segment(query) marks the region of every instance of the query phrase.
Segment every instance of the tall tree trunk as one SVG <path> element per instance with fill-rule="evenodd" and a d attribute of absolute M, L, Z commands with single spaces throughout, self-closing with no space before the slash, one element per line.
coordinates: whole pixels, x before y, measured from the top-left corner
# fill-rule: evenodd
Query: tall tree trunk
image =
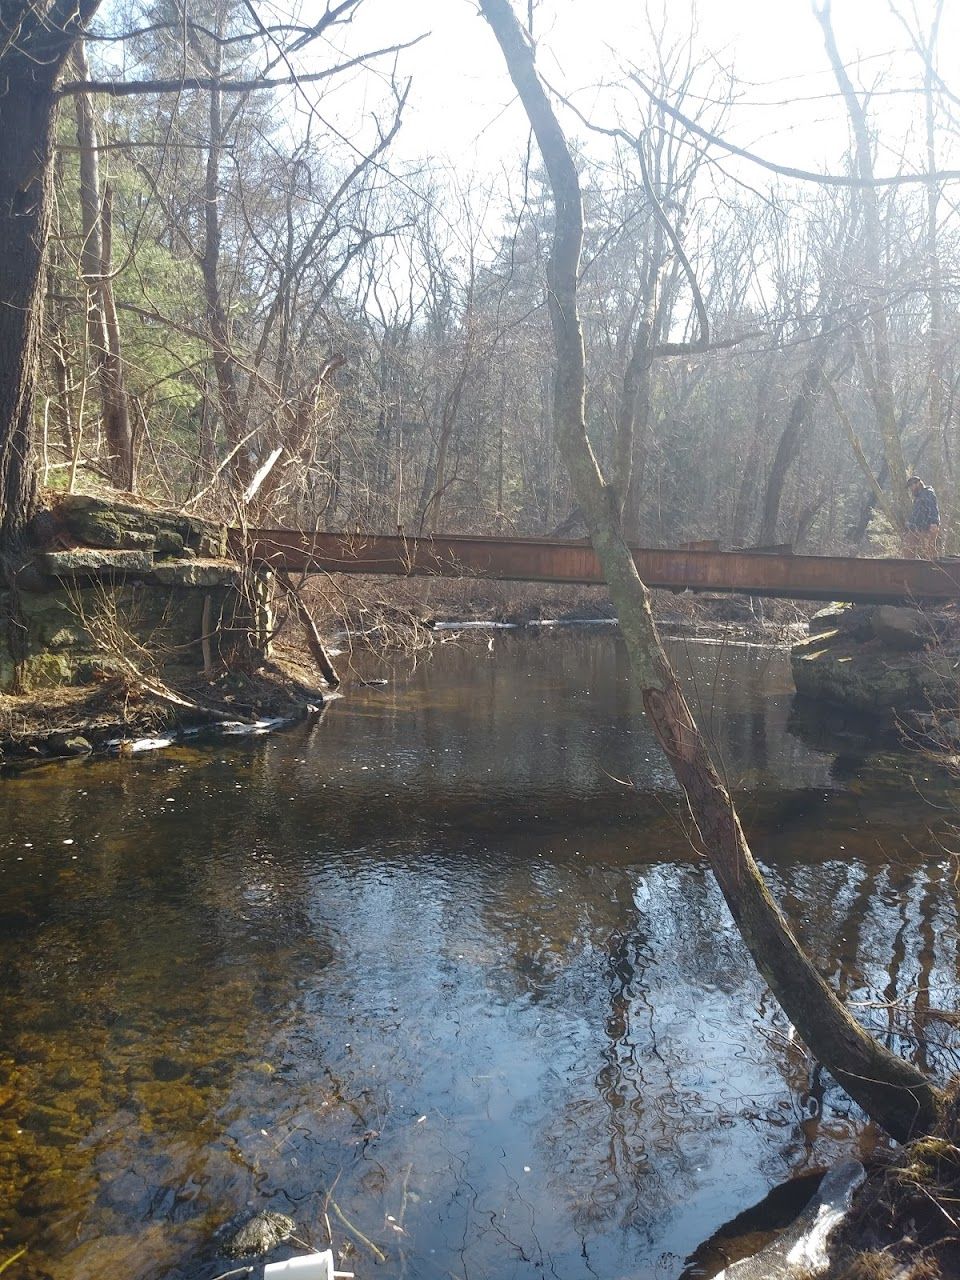
<path fill-rule="evenodd" d="M 94 15 L 100 0 L 81 0 L 75 4 L 14 0 L 3 7 L 3 29 L 16 33 L 16 39 L 7 39 L 0 54 L 0 77 L 4 86 L 0 101 L 0 303 L 0 463 L 0 550 L 9 553 L 22 539 L 36 502 L 37 473 L 30 443 L 34 385 L 39 364 L 43 297 L 43 262 L 51 212 L 52 144 L 56 105 L 54 86 L 83 25 Z"/>
<path fill-rule="evenodd" d="M 940 186 L 932 175 L 927 184 L 926 242 L 929 308 L 929 422 L 938 444 L 937 483 L 942 484 L 950 473 L 951 456 L 943 421 L 943 379 L 946 332 L 943 297 L 943 284 L 938 239 L 938 209 L 940 198 Z M 927 162 L 929 174 L 933 175 L 936 170 L 935 106 L 934 93 L 936 47 L 944 0 L 938 0 L 926 50 L 924 90 Z"/>
<path fill-rule="evenodd" d="M 629 540 L 636 540 L 639 534 L 642 469 L 651 404 L 651 390 L 654 355 L 652 349 L 669 325 L 677 290 L 678 274 L 668 271 L 670 256 L 661 216 L 653 218 L 652 234 L 645 242 L 643 277 L 630 325 L 636 324 L 623 376 L 617 410 L 612 482 L 620 496 L 621 516 Z M 660 157 L 655 150 L 645 161 L 640 150 L 648 141 L 642 137 L 636 145 L 651 203 L 655 201 L 661 214 L 665 218 L 653 185 L 661 186 Z"/>
<path fill-rule="evenodd" d="M 6 37 L 0 55 L 0 240 L 0 448 L 0 579 L 13 583 L 25 559 L 28 526 L 36 506 L 38 482 L 36 461 L 32 446 L 33 395 L 39 369 L 44 289 L 44 259 L 51 212 L 53 133 L 56 114 L 55 83 L 83 24 L 94 14 L 99 0 L 79 0 L 79 4 L 44 4 L 34 0 L 5 3 L 1 14 Z M 23 631 L 18 615 L 18 592 L 8 593 L 4 619 L 14 659 L 20 656 Z"/>
<path fill-rule="evenodd" d="M 125 380 L 119 321 L 113 286 L 113 218 L 112 189 L 109 182 L 105 184 L 102 211 L 102 248 L 101 295 L 107 344 L 101 379 L 103 412 L 121 459 L 121 481 L 132 493 L 137 489 L 135 434 L 130 413 L 130 403 Z"/>
<path fill-rule="evenodd" d="M 613 463 L 612 469 L 622 517 L 626 512 L 632 484 L 638 410 L 642 413 L 649 400 L 652 359 L 649 348 L 653 329 L 652 316 L 647 313 L 641 320 L 633 337 L 630 353 L 624 372 L 617 408 Z"/>
<path fill-rule="evenodd" d="M 224 143 L 223 96 L 219 89 L 212 89 L 209 98 L 209 132 L 204 191 L 204 243 L 199 262 L 204 285 L 207 316 L 220 410 L 229 446 L 236 451 L 232 464 L 236 487 L 241 492 L 249 484 L 254 472 L 252 448 L 244 440 L 244 427 L 236 369 L 220 278 L 221 263 L 220 169 Z M 211 75 L 220 76 L 222 69 L 222 46 L 217 42 L 213 61 L 207 65 Z M 217 36 L 222 37 L 223 17 L 219 15 Z"/>
<path fill-rule="evenodd" d="M 37 472 L 31 446 L 31 425 L 34 386 L 39 365 L 43 299 L 43 261 L 50 216 L 52 133 L 55 109 L 50 68 L 36 65 L 25 53 L 17 56 L 9 49 L 0 61 L 5 77 L 5 91 L 0 97 L 0 244 L 4 245 L 0 260 L 0 402 L 0 548 L 7 553 L 20 541 L 34 508 L 37 491 Z"/>
<path fill-rule="evenodd" d="M 459 372 L 453 388 L 444 399 L 435 457 L 426 474 L 421 494 L 419 528 L 421 533 L 435 533 L 439 527 L 442 502 L 448 482 L 446 473 L 449 451 L 469 370 L 468 356 Z"/>
<path fill-rule="evenodd" d="M 52 373 L 56 389 L 54 416 L 59 428 L 61 447 L 66 458 L 72 458 L 75 445 L 71 396 L 72 386 L 65 339 L 65 324 L 62 305 L 57 299 L 55 288 L 56 276 L 55 263 L 48 260 L 46 308 L 46 325 L 50 338 L 49 344 Z M 53 259 L 55 255 L 51 253 L 49 258 Z"/>
<path fill-rule="evenodd" d="M 110 192 L 102 187 L 99 159 L 99 142 L 92 96 L 79 92 L 75 97 L 78 143 L 80 150 L 80 198 L 83 241 L 80 259 L 81 271 L 86 293 L 87 339 L 91 365 L 99 384 L 102 421 L 109 452 L 108 470 L 116 487 L 133 490 L 134 485 L 133 435 L 124 380 L 120 344 L 120 332 L 112 286 L 112 209 Z M 91 78 L 83 44 L 79 43 L 73 53 L 73 61 L 80 80 Z"/>
<path fill-rule="evenodd" d="M 939 1095 L 924 1075 L 880 1045 L 852 1017 L 803 952 L 771 896 L 748 847 L 734 805 L 715 768 L 661 644 L 651 611 L 649 596 L 622 535 L 616 494 L 602 477 L 586 433 L 584 416 L 585 360 L 577 288 L 583 232 L 583 213 L 578 174 L 564 135 L 536 73 L 532 47 L 507 0 L 480 0 L 481 11 L 495 34 L 538 141 L 554 199 L 556 221 L 547 283 L 557 357 L 555 396 L 558 442 L 618 613 L 634 679 L 640 687 L 646 712 L 689 803 L 699 848 L 709 861 L 734 919 L 760 971 L 806 1043 L 856 1101 L 899 1140 L 932 1126 L 939 1110 Z"/>
<path fill-rule="evenodd" d="M 769 406 L 774 359 L 767 359 L 761 368 L 754 422 L 753 437 L 743 459 L 737 492 L 732 515 L 730 541 L 733 547 L 743 546 L 749 539 L 753 528 L 755 501 L 762 448 L 769 423 Z"/>
<path fill-rule="evenodd" d="M 837 48 L 830 15 L 830 0 L 823 0 L 822 7 L 814 10 L 823 30 L 826 50 L 845 103 L 854 136 L 857 175 L 866 183 L 858 192 L 863 218 L 862 245 L 866 271 L 868 325 L 873 344 L 872 360 L 864 343 L 857 344 L 861 370 L 874 406 L 890 478 L 892 505 L 899 527 L 904 528 L 911 504 L 906 488 L 906 471 L 895 405 L 892 361 L 883 265 L 883 239 L 878 192 L 874 179 L 872 146 L 865 112 Z"/>
<path fill-rule="evenodd" d="M 827 343 L 821 337 L 802 373 L 800 387 L 791 407 L 787 422 L 782 432 L 767 481 L 759 539 L 760 545 L 770 545 L 777 541 L 777 530 L 784 487 L 789 469 L 796 457 L 809 424 L 811 413 L 822 385 L 824 367 L 827 355 Z"/>

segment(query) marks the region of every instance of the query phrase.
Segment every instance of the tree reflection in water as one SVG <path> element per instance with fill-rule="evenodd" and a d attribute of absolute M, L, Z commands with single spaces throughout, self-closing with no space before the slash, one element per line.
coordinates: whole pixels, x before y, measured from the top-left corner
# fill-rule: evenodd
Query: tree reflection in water
<path fill-rule="evenodd" d="M 712 883 L 688 850 L 681 801 L 631 703 L 613 638 L 578 635 L 445 647 L 411 673 L 398 658 L 387 689 L 360 689 L 328 710 L 321 725 L 254 743 L 177 750 L 151 760 L 95 761 L 5 780 L 0 790 L 2 900 L 0 1100 L 0 1260 L 24 1245 L 23 1280 L 121 1273 L 135 1280 L 211 1277 L 221 1271 L 212 1243 L 219 1225 L 266 1206 L 290 1214 L 317 1245 L 330 1224 L 361 1276 L 375 1264 L 361 1234 L 387 1254 L 380 1276 L 678 1275 L 696 1243 L 784 1178 L 869 1148 L 874 1138 L 837 1089 L 810 1063 L 755 975 Z M 820 965 L 885 1033 L 935 1073 L 955 1067 L 954 1029 L 933 1012 L 956 1006 L 958 960 L 953 865 L 930 828 L 937 813 L 902 776 L 902 761 L 872 760 L 844 739 L 844 759 L 789 732 L 789 673 L 782 653 L 685 645 L 686 664 L 720 748 L 772 887 Z"/>

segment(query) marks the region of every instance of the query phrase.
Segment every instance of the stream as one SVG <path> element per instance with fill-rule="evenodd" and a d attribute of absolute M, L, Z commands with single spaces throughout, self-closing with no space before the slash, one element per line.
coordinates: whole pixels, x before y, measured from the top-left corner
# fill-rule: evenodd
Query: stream
<path fill-rule="evenodd" d="M 766 1238 L 762 1221 L 727 1252 L 697 1246 L 778 1185 L 847 1158 L 869 1159 L 883 1139 L 807 1055 L 755 972 L 710 875 L 690 850 L 683 799 L 638 710 L 616 634 L 558 630 L 450 639 L 422 655 L 357 656 L 354 673 L 387 685 L 352 686 L 313 723 L 261 738 L 186 744 L 148 755 L 55 764 L 0 779 L 0 1265 L 7 1280 L 210 1280 L 237 1265 L 218 1252 L 225 1230 L 264 1208 L 291 1216 L 305 1245 L 333 1248 L 360 1280 L 671 1279 L 708 1275 Z M 958 1033 L 934 1011 L 959 1009 L 955 838 L 960 786 L 922 760 L 876 742 L 868 729 L 795 707 L 787 652 L 757 645 L 672 641 L 670 647 L 701 725 L 710 734 L 773 892 L 822 970 L 887 1042 L 940 1077 L 960 1069 Z"/>

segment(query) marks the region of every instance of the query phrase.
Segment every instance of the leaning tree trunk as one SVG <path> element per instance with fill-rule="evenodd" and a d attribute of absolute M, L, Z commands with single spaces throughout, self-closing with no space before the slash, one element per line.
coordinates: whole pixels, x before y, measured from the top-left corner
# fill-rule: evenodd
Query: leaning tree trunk
<path fill-rule="evenodd" d="M 719 776 L 661 644 L 651 611 L 649 596 L 622 535 L 616 492 L 604 482 L 587 437 L 584 418 L 585 356 L 578 306 L 577 283 L 583 233 L 583 214 L 578 175 L 564 135 L 536 73 L 532 48 L 507 0 L 480 0 L 481 10 L 500 44 L 511 76 L 537 138 L 553 194 L 556 216 L 547 287 L 557 355 L 555 398 L 558 442 L 620 619 L 634 678 L 640 687 L 646 712 L 690 805 L 700 851 L 708 858 L 734 919 L 760 971 L 804 1041 L 862 1107 L 899 1140 L 934 1124 L 941 1097 L 923 1074 L 879 1044 L 854 1019 L 807 958 L 771 896 L 747 845 L 733 802 Z"/>

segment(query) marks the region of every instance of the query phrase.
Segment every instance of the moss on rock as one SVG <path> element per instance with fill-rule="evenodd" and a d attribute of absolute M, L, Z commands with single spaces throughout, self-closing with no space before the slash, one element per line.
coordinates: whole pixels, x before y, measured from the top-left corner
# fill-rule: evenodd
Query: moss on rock
<path fill-rule="evenodd" d="M 269 600 L 255 590 L 248 600 L 244 573 L 238 562 L 226 560 L 227 526 L 178 512 L 89 495 L 63 495 L 51 517 L 59 545 L 37 553 L 29 590 L 0 591 L 0 609 L 12 622 L 0 636 L 0 692 L 26 692 L 85 682 L 101 673 L 115 674 L 140 669 L 195 671 L 211 661 L 220 666 L 236 660 L 255 665 L 267 656 L 272 623 Z M 62 546 L 68 540 L 81 545 Z"/>
<path fill-rule="evenodd" d="M 62 496 L 57 507 L 57 514 L 70 535 L 78 541 L 96 547 L 116 548 L 154 548 L 162 555 L 179 555 L 188 547 L 198 555 L 222 558 L 227 555 L 227 527 L 223 524 L 167 509 L 87 495 L 72 494 Z"/>

